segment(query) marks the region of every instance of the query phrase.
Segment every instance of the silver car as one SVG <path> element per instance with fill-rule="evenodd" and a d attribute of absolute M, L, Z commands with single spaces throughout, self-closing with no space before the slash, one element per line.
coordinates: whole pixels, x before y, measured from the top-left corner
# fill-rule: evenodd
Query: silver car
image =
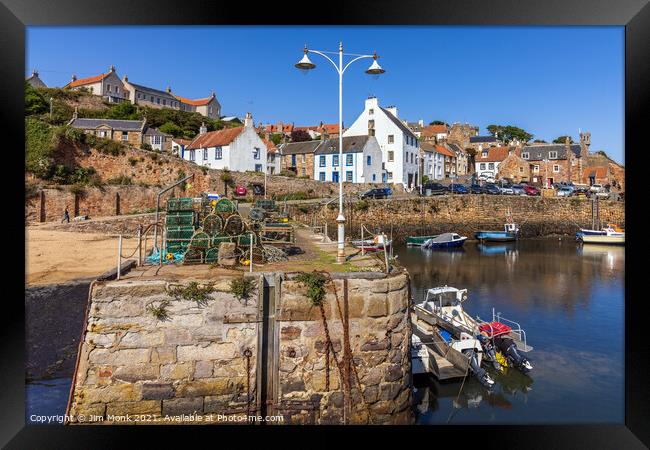
<path fill-rule="evenodd" d="M 526 195 L 526 193 L 522 185 L 517 185 L 519 184 L 515 185 L 512 185 L 511 188 L 513 192 L 514 195 Z"/>
<path fill-rule="evenodd" d="M 561 197 L 567 197 L 572 195 L 574 190 L 569 187 L 565 186 L 562 187 L 560 187 L 556 192 L 556 196 Z"/>

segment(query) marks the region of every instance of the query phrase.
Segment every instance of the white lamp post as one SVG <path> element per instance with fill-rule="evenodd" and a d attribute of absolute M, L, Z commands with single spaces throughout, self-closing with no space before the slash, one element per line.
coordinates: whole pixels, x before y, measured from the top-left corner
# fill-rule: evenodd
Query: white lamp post
<path fill-rule="evenodd" d="M 331 62 L 335 68 L 339 76 L 339 214 L 336 220 L 338 224 L 338 238 L 337 263 L 345 263 L 345 229 L 344 231 L 345 218 L 343 212 L 343 186 L 342 163 L 343 159 L 342 120 L 342 97 L 343 75 L 346 69 L 355 61 L 366 58 L 373 58 L 373 63 L 366 71 L 367 74 L 378 76 L 386 71 L 377 63 L 377 57 L 376 52 L 372 55 L 344 54 L 355 57 L 344 66 L 343 63 L 343 49 L 341 41 L 338 52 L 329 52 L 313 50 L 309 50 L 305 44 L 304 57 L 294 67 L 305 71 L 313 69 L 317 66 L 311 62 L 307 53 L 314 53 L 322 56 Z M 338 64 L 326 54 L 330 53 L 334 55 L 338 54 L 339 58 Z"/>

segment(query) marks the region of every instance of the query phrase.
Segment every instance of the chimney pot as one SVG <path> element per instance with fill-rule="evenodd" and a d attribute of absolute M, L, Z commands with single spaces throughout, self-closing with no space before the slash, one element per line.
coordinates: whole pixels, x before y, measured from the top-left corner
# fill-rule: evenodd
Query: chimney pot
<path fill-rule="evenodd" d="M 109 67 L 109 71 L 111 72 L 115 72 L 115 67 L 116 66 L 112 65 Z"/>
<path fill-rule="evenodd" d="M 71 78 L 72 81 L 76 81 L 77 79 L 76 75 L 74 73 Z"/>

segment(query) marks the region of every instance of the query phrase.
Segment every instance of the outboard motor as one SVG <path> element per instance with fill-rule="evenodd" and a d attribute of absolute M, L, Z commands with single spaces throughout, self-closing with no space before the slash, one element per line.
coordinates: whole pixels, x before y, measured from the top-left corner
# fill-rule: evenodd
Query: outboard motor
<path fill-rule="evenodd" d="M 491 378 L 487 372 L 483 369 L 479 365 L 476 353 L 473 349 L 466 349 L 461 352 L 468 358 L 470 369 L 477 379 L 485 388 L 489 389 L 493 386 L 495 382 Z"/>

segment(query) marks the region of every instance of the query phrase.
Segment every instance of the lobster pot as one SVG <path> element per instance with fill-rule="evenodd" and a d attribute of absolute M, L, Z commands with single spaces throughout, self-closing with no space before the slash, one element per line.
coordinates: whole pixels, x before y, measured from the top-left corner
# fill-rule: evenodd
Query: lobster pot
<path fill-rule="evenodd" d="M 218 254 L 219 250 L 218 245 L 217 247 L 209 248 L 205 253 L 205 257 L 204 259 L 206 264 L 210 264 L 215 263 L 218 261 Z"/>
<path fill-rule="evenodd" d="M 211 236 L 219 235 L 223 229 L 224 220 L 220 216 L 216 214 L 209 214 L 204 218 L 202 227 L 204 232 Z"/>
<path fill-rule="evenodd" d="M 239 235 L 237 238 L 237 245 L 241 247 L 246 247 L 247 249 L 250 245 L 251 241 L 251 237 L 252 237 L 253 245 L 255 246 L 257 242 L 257 237 L 254 235 L 251 236 L 250 232 L 245 234 Z"/>
<path fill-rule="evenodd" d="M 217 213 L 232 213 L 236 212 L 236 208 L 233 202 L 228 199 L 224 198 L 220 199 L 216 203 L 214 207 L 214 211 Z"/>
<path fill-rule="evenodd" d="M 193 198 L 170 198 L 167 202 L 167 212 L 189 211 L 193 211 Z"/>
<path fill-rule="evenodd" d="M 204 261 L 204 253 L 205 253 L 203 249 L 189 247 L 185 253 L 183 263 L 186 264 L 202 264 Z"/>
<path fill-rule="evenodd" d="M 204 250 L 210 247 L 210 236 L 206 233 L 202 231 L 198 231 L 192 237 L 190 243 L 190 248 L 198 249 L 202 249 Z"/>
<path fill-rule="evenodd" d="M 194 234 L 194 230 L 193 226 L 179 226 L 177 227 L 167 227 L 166 232 L 167 249 L 169 252 L 176 253 L 184 252 L 187 248 Z"/>
<path fill-rule="evenodd" d="M 168 227 L 193 226 L 194 222 L 194 211 L 171 211 L 173 212 L 168 212 L 165 218 L 165 225 Z"/>
<path fill-rule="evenodd" d="M 220 243 L 225 242 L 232 242 L 233 238 L 229 236 L 218 235 L 212 237 L 211 246 L 212 247 L 218 248 Z"/>
<path fill-rule="evenodd" d="M 239 215 L 232 215 L 227 218 L 225 224 L 223 228 L 224 233 L 230 236 L 235 236 L 243 233 L 244 229 L 244 223 Z"/>

